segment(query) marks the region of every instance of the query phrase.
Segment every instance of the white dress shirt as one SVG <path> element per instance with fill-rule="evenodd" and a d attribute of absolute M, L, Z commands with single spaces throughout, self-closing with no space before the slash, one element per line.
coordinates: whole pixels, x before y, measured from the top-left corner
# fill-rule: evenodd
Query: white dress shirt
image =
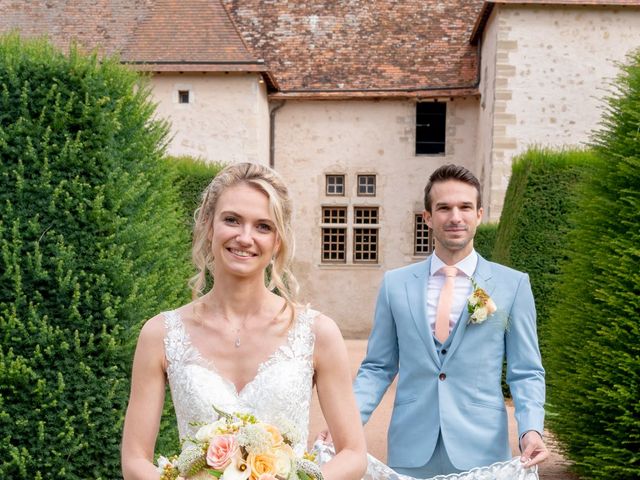
<path fill-rule="evenodd" d="M 474 249 L 469 255 L 454 265 L 458 270 L 454 285 L 454 293 L 451 311 L 449 321 L 449 334 L 455 326 L 463 310 L 466 306 L 467 299 L 472 292 L 472 284 L 470 279 L 475 271 L 478 261 L 478 255 Z M 445 276 L 438 270 L 446 264 L 434 253 L 431 260 L 431 269 L 427 284 L 427 317 L 432 335 L 435 331 L 436 313 L 441 289 L 444 284 Z"/>

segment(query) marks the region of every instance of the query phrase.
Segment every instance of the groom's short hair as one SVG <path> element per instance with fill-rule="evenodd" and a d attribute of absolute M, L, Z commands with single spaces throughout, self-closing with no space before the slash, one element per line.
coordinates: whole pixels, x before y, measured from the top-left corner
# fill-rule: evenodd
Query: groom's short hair
<path fill-rule="evenodd" d="M 440 167 L 432 173 L 424 190 L 424 205 L 426 211 L 431 212 L 431 199 L 430 194 L 433 184 L 450 180 L 457 180 L 468 184 L 474 187 L 477 192 L 477 203 L 476 208 L 480 210 L 482 201 L 481 194 L 481 188 L 480 183 L 473 173 L 463 166 L 452 164 L 448 164 Z"/>

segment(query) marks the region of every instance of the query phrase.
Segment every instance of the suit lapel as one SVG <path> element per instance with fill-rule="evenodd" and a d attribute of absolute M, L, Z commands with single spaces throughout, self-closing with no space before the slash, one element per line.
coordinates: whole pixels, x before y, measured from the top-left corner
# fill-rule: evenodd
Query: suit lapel
<path fill-rule="evenodd" d="M 492 272 L 490 264 L 478 254 L 478 262 L 473 277 L 478 287 L 484 289 L 490 296 L 495 288 L 495 283 L 492 279 Z M 469 321 L 469 314 L 466 303 L 458 320 L 459 325 L 457 327 L 446 357 L 445 361 L 450 358 L 461 343 Z"/>
<path fill-rule="evenodd" d="M 407 280 L 406 285 L 407 300 L 412 317 L 420 337 L 433 360 L 436 364 L 440 364 L 433 339 L 428 327 L 426 308 L 426 297 L 427 279 L 429 278 L 431 262 L 431 256 L 425 262 L 425 268 L 421 269 L 419 273 L 414 273 Z"/>

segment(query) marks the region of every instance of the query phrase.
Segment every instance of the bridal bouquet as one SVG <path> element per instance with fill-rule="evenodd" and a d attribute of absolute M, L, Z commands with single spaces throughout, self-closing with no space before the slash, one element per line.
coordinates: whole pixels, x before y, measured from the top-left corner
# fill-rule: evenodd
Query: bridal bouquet
<path fill-rule="evenodd" d="M 239 413 L 230 414 L 214 408 L 219 415 L 218 421 L 201 426 L 194 439 L 190 440 L 179 455 L 171 458 L 161 457 L 157 460 L 161 480 L 174 480 L 180 477 L 185 479 L 254 480 L 323 480 L 320 469 L 310 456 L 297 457 L 291 446 L 293 442 L 279 431 L 275 426 L 261 422 L 252 415 Z"/>

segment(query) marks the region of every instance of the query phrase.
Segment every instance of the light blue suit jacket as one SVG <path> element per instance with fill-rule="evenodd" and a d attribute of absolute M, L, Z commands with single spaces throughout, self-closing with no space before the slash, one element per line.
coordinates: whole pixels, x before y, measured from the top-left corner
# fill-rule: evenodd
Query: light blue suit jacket
<path fill-rule="evenodd" d="M 426 308 L 426 289 L 430 271 L 431 257 L 419 263 L 386 272 L 378 296 L 373 327 L 369 340 L 366 355 L 353 385 L 363 423 L 367 421 L 396 375 L 398 382 L 388 437 L 388 463 L 390 467 L 416 468 L 425 465 L 433 454 L 440 430 L 450 460 L 457 468 L 464 470 L 510 459 L 511 455 L 508 440 L 507 416 L 501 385 L 503 359 L 507 359 L 507 379 L 514 403 L 519 435 L 529 430 L 543 431 L 545 388 L 544 374 L 537 339 L 534 301 L 527 274 L 487 261 L 479 256 L 474 279 L 479 286 L 487 291 L 496 304 L 498 310 L 481 324 L 468 324 L 469 314 L 465 307 L 455 330 L 448 350 L 441 362 L 427 321 Z"/>

